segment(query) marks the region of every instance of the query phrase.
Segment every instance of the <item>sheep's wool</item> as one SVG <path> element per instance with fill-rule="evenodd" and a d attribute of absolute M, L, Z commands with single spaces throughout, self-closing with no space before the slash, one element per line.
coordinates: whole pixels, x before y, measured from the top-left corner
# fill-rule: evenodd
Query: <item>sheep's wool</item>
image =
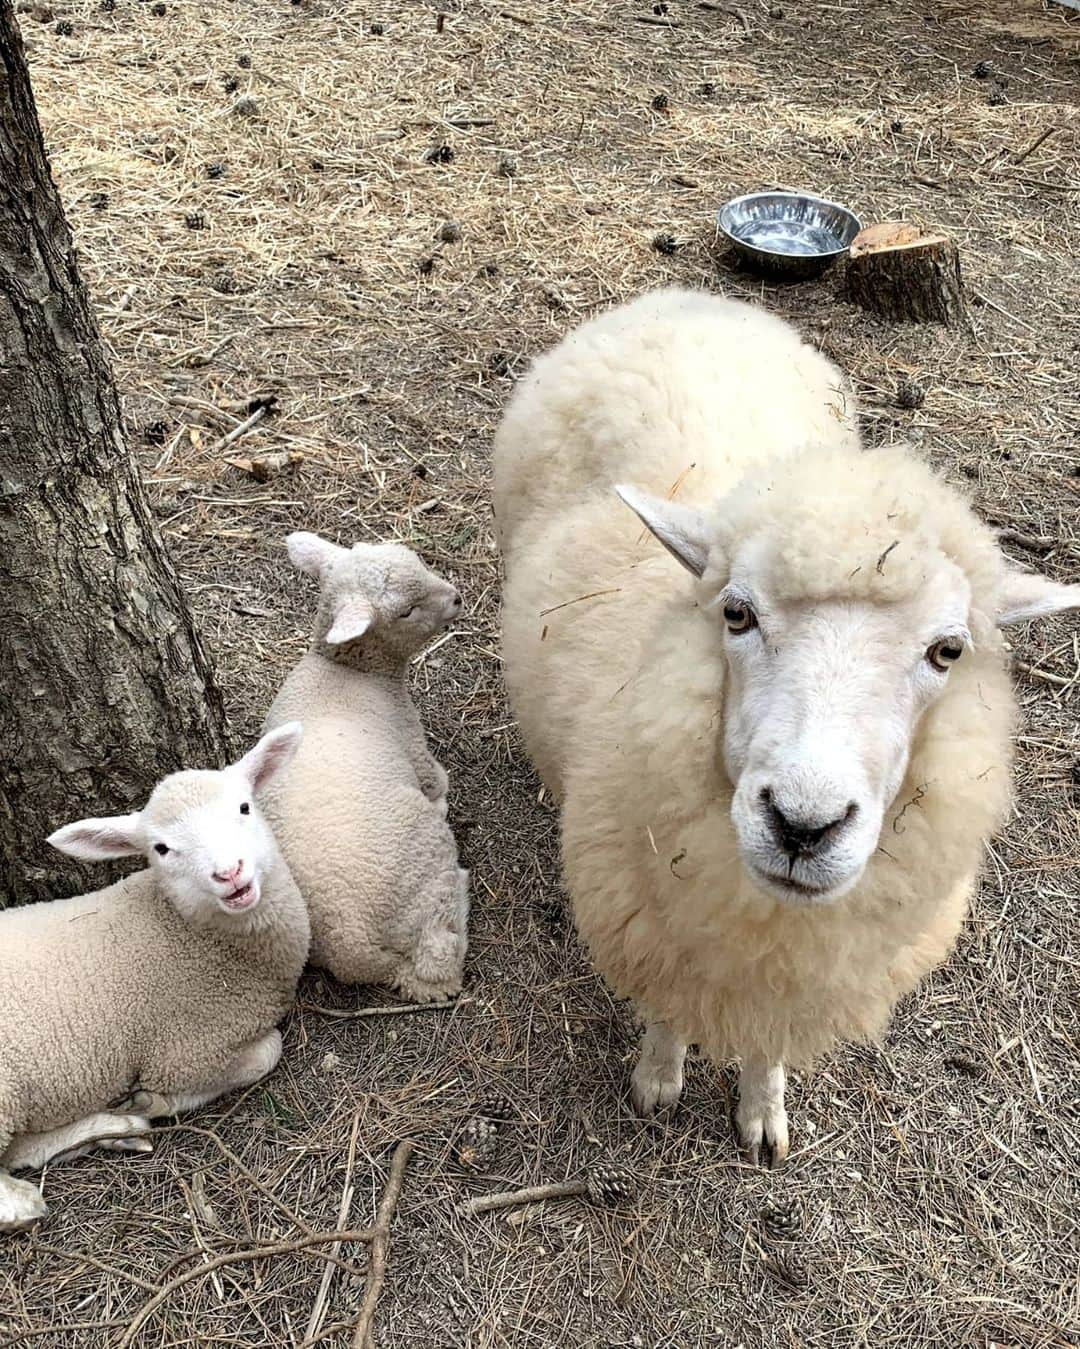
<path fill-rule="evenodd" d="M 587 324 L 535 364 L 509 408 L 495 444 L 496 514 L 505 561 L 504 654 L 507 684 L 530 754 L 562 808 L 564 865 L 580 933 L 612 987 L 719 1059 L 762 1052 L 771 1060 L 806 1065 L 838 1039 L 878 1035 L 894 1003 L 948 953 L 962 924 L 984 841 L 999 823 L 1007 803 L 1013 698 L 992 613 L 1002 562 L 993 540 L 962 499 L 906 450 L 860 450 L 853 400 L 838 370 L 776 318 L 749 306 L 689 292 L 657 292 Z M 918 591 L 933 552 L 962 569 L 972 590 L 970 625 L 975 643 L 917 728 L 907 776 L 884 821 L 880 844 L 856 888 L 832 905 L 803 908 L 780 902 L 756 888 L 740 862 L 730 815 L 731 787 L 720 757 L 725 666 L 711 603 L 726 580 L 729 561 L 751 546 L 763 560 L 771 593 L 785 601 L 849 598 L 890 605 Z M 701 508 L 717 534 L 705 576 L 696 582 L 662 551 L 610 489 L 618 481 Z"/>

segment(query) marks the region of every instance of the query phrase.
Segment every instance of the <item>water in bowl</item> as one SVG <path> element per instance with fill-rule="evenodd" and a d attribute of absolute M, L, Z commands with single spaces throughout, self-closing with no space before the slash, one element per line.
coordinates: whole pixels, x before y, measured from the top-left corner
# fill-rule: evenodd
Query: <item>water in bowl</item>
<path fill-rule="evenodd" d="M 812 221 L 799 221 L 788 218 L 780 220 L 756 220 L 747 222 L 740 227 L 737 235 L 744 243 L 770 252 L 801 256 L 815 256 L 834 252 L 842 246 L 834 234 Z"/>

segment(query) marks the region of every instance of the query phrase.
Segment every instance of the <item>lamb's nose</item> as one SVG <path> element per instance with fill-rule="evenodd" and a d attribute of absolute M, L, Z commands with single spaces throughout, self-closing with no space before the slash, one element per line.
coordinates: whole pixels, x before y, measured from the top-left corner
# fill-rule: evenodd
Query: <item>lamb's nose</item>
<path fill-rule="evenodd" d="M 243 859 L 239 859 L 232 868 L 226 871 L 216 872 L 212 873 L 213 880 L 223 884 L 228 883 L 234 883 L 238 880 L 242 873 L 243 865 Z"/>
<path fill-rule="evenodd" d="M 459 593 L 455 591 L 452 601 L 452 606 L 456 609 L 460 609 L 463 603 L 462 597 Z"/>
<path fill-rule="evenodd" d="M 851 801 L 842 814 L 824 823 L 785 813 L 776 803 L 771 788 L 762 788 L 761 798 L 766 808 L 776 838 L 783 851 L 792 859 L 801 856 L 811 856 L 856 815 L 858 809 L 857 802 Z"/>

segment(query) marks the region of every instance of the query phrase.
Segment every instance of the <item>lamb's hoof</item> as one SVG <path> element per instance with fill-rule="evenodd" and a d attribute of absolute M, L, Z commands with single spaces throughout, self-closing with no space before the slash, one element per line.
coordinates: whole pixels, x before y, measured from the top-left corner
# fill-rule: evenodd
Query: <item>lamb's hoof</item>
<path fill-rule="evenodd" d="M 397 991 L 405 1001 L 419 1003 L 441 1001 L 456 997 L 461 991 L 461 978 L 435 982 L 421 980 L 412 975 L 401 977 L 397 985 Z"/>
<path fill-rule="evenodd" d="M 29 1229 L 48 1215 L 48 1208 L 37 1186 L 10 1176 L 0 1177 L 0 1232 L 15 1232 Z"/>
<path fill-rule="evenodd" d="M 741 1146 L 750 1165 L 757 1166 L 762 1165 L 763 1149 L 765 1156 L 765 1164 L 775 1169 L 783 1165 L 789 1153 L 789 1137 L 786 1110 L 782 1105 L 768 1107 L 757 1113 L 737 1112 L 736 1120 Z"/>
<path fill-rule="evenodd" d="M 681 1097 L 684 1083 L 682 1067 L 670 1063 L 659 1065 L 649 1062 L 644 1055 L 634 1069 L 631 1080 L 631 1098 L 635 1112 L 643 1118 L 672 1114 Z"/>
<path fill-rule="evenodd" d="M 167 1116 L 173 1113 L 170 1109 L 168 1101 L 160 1094 L 144 1090 L 137 1090 L 118 1107 L 119 1110 L 134 1112 L 139 1115 L 145 1116 L 148 1120 Z"/>
<path fill-rule="evenodd" d="M 109 1151 L 148 1153 L 153 1151 L 153 1143 L 148 1136 L 153 1128 L 146 1114 L 116 1114 L 107 1120 L 107 1132 L 112 1136 L 95 1139 L 96 1146 Z M 151 1093 L 136 1093 L 137 1096 L 147 1096 Z"/>

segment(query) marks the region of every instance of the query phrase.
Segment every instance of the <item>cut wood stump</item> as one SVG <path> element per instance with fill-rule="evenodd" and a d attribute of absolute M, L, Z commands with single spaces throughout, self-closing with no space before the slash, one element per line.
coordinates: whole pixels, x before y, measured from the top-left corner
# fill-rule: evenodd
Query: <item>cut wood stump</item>
<path fill-rule="evenodd" d="M 945 234 L 928 232 L 906 222 L 883 222 L 862 230 L 851 244 L 845 281 L 849 298 L 863 307 L 895 321 L 957 323 L 964 317 L 964 306 L 958 249 Z"/>

